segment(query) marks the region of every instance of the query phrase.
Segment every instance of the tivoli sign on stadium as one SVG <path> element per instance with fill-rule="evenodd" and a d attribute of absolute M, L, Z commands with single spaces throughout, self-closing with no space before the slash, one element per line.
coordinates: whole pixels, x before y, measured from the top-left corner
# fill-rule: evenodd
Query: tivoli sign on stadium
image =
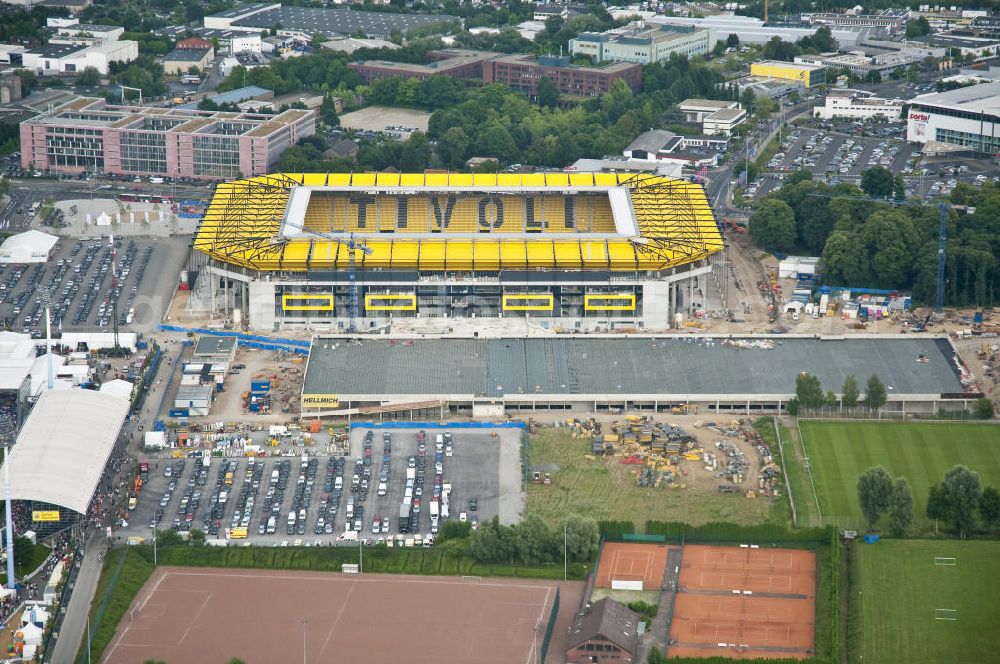
<path fill-rule="evenodd" d="M 477 203 L 478 211 L 477 222 L 483 232 L 501 228 L 505 223 L 503 199 L 498 196 L 486 196 L 479 199 Z M 448 229 L 458 200 L 457 196 L 429 197 L 435 227 L 432 232 L 440 232 Z M 519 227 L 523 224 L 528 232 L 550 229 L 550 222 L 536 216 L 536 199 L 532 197 L 522 199 L 524 206 L 524 219 L 519 213 L 516 221 Z M 375 205 L 376 197 L 372 195 L 350 195 L 349 202 L 357 207 L 357 228 L 362 229 L 367 227 L 369 205 Z M 407 219 L 411 198 L 399 196 L 396 200 L 396 230 L 407 230 Z M 575 198 L 565 197 L 562 222 L 567 230 L 576 230 Z"/>

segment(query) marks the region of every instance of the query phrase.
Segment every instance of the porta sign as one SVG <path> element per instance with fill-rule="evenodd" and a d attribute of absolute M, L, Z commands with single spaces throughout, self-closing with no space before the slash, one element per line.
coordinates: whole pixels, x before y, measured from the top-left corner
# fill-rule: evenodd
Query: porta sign
<path fill-rule="evenodd" d="M 914 112 L 909 113 L 909 119 L 914 120 L 925 122 L 929 120 L 929 114 Z"/>

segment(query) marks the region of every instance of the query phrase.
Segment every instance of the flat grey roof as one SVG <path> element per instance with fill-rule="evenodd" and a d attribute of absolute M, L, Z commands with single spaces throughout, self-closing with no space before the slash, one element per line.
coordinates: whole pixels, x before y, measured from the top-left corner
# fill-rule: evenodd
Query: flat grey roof
<path fill-rule="evenodd" d="M 235 337 L 222 337 L 204 336 L 199 338 L 195 350 L 195 355 L 210 354 L 222 354 L 231 352 L 236 345 L 237 341 Z"/>
<path fill-rule="evenodd" d="M 395 28 L 404 32 L 411 27 L 430 23 L 459 20 L 456 16 L 421 14 L 400 14 L 342 9 L 332 9 L 283 6 L 279 8 L 265 10 L 234 21 L 233 25 L 242 27 L 267 28 L 280 24 L 282 29 L 316 32 L 331 34 L 353 35 L 359 31 L 377 30 L 385 33 Z"/>
<path fill-rule="evenodd" d="M 793 395 L 797 373 L 806 371 L 819 377 L 824 389 L 839 392 L 845 376 L 854 374 L 862 387 L 870 375 L 877 373 L 892 395 L 962 393 L 951 345 L 945 338 L 850 338 L 846 339 L 774 338 L 774 349 L 738 348 L 723 344 L 723 338 L 674 337 L 640 338 L 562 337 L 534 339 L 351 340 L 318 336 L 313 343 L 302 392 L 309 394 L 366 395 L 469 395 L 482 396 L 602 394 L 671 395 Z M 916 361 L 921 356 L 928 358 L 926 363 Z"/>

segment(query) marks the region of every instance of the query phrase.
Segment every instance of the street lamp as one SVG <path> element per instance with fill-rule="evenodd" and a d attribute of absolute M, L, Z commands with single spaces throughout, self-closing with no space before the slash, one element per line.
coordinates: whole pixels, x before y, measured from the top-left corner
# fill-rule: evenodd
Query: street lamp
<path fill-rule="evenodd" d="M 302 626 L 303 644 L 303 664 L 307 664 L 306 636 L 306 626 L 310 621 L 307 619 L 301 619 L 300 622 Z"/>
<path fill-rule="evenodd" d="M 10 451 L 15 441 L 16 431 L 13 423 L 8 415 L 0 415 L 0 444 L 4 445 L 5 497 L 6 536 L 8 588 L 15 589 L 13 533 L 11 485 L 10 476 Z"/>

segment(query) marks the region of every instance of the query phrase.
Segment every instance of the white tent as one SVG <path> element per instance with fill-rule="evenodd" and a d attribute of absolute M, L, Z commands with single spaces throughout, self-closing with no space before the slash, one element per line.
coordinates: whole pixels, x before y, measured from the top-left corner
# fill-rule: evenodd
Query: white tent
<path fill-rule="evenodd" d="M 25 645 L 31 645 L 35 646 L 40 645 L 44 631 L 43 629 L 33 624 L 29 623 L 21 627 L 18 631 Z"/>
<path fill-rule="evenodd" d="M 44 628 L 45 624 L 50 616 L 49 611 L 44 607 L 40 605 L 34 605 L 36 606 L 26 607 L 22 614 L 21 619 L 22 626 L 29 624 Z"/>
<path fill-rule="evenodd" d="M 100 392 L 107 393 L 129 401 L 132 395 L 133 385 L 131 382 L 119 379 L 115 379 L 102 384 L 100 388 Z"/>
<path fill-rule="evenodd" d="M 43 263 L 48 261 L 51 251 L 58 241 L 59 237 L 35 230 L 30 230 L 8 237 L 0 246 L 0 263 L 14 263 L 18 264 L 33 263 Z"/>

